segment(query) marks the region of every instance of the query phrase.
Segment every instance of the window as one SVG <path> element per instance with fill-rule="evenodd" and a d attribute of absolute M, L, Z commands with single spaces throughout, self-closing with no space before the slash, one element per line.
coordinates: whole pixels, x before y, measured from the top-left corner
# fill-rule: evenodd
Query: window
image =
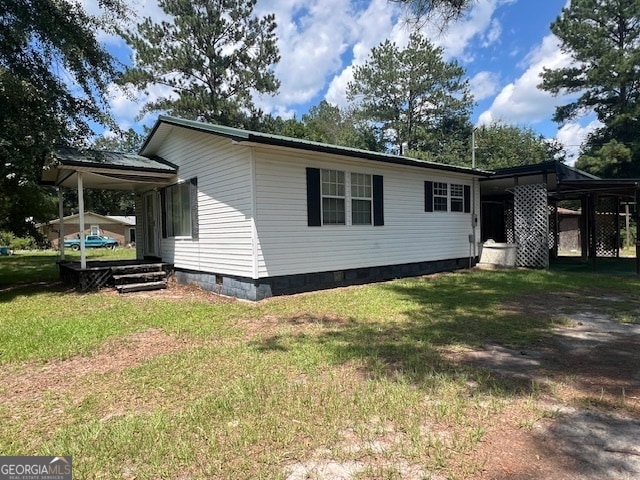
<path fill-rule="evenodd" d="M 384 226 L 384 188 L 382 176 L 344 171 L 312 168 L 306 168 L 307 198 L 307 226 L 315 227 L 325 225 L 363 225 Z"/>
<path fill-rule="evenodd" d="M 198 229 L 197 222 L 197 179 L 192 179 L 191 181 L 177 184 L 166 188 L 162 192 L 162 203 L 163 237 L 188 237 L 197 238 Z"/>
<path fill-rule="evenodd" d="M 99 225 L 91 225 L 90 230 L 91 235 L 99 235 L 100 233 L 100 229 Z"/>
<path fill-rule="evenodd" d="M 441 182 L 434 182 L 433 187 L 433 211 L 441 211 L 448 212 L 448 184 Z"/>
<path fill-rule="evenodd" d="M 451 194 L 450 201 L 450 207 L 451 212 L 464 212 L 464 186 L 459 184 L 451 184 L 450 189 Z"/>
<path fill-rule="evenodd" d="M 450 184 L 443 182 L 424 181 L 425 212 L 435 212 L 433 211 L 471 213 L 471 188 L 469 185 L 457 184 Z"/>
<path fill-rule="evenodd" d="M 346 220 L 345 203 L 345 172 L 334 170 L 321 170 L 322 181 L 321 183 L 322 205 L 322 223 L 326 225 L 344 225 Z"/>
<path fill-rule="evenodd" d="M 372 221 L 372 188 L 371 175 L 355 173 L 351 173 L 352 225 L 371 225 Z"/>

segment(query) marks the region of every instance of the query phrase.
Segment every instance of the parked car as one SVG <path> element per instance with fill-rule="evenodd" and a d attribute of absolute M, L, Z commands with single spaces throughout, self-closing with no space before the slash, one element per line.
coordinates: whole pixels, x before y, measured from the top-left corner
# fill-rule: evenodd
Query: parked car
<path fill-rule="evenodd" d="M 87 235 L 85 239 L 85 248 L 108 248 L 115 249 L 118 245 L 118 241 L 114 238 L 106 236 L 98 235 Z M 75 239 L 65 239 L 64 244 L 65 248 L 70 248 L 76 251 L 80 249 L 80 237 Z"/>

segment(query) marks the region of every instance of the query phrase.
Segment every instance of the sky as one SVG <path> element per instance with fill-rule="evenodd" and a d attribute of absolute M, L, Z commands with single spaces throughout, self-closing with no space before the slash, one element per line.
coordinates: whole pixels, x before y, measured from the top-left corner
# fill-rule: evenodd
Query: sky
<path fill-rule="evenodd" d="M 433 43 L 443 48 L 445 60 L 458 62 L 466 71 L 476 103 L 471 120 L 476 126 L 498 122 L 532 128 L 546 138 L 558 140 L 566 147 L 571 165 L 587 132 L 598 126 L 592 115 L 564 125 L 555 124 L 551 119 L 556 106 L 567 103 L 568 98 L 561 95 L 555 97 L 537 88 L 543 68 L 555 68 L 570 65 L 570 55 L 561 51 L 558 39 L 550 32 L 550 23 L 558 17 L 570 0 L 478 0 L 461 20 L 451 25 L 443 32 L 433 23 L 427 23 L 421 31 Z M 398 4 L 385 0 L 258 0 L 255 12 L 259 15 L 275 13 L 277 25 L 276 32 L 281 59 L 274 69 L 281 85 L 278 95 L 255 98 L 254 102 L 266 112 L 286 118 L 301 117 L 308 109 L 324 100 L 341 107 L 346 106 L 346 85 L 352 78 L 353 66 L 365 63 L 372 48 L 389 38 L 402 48 L 406 45 L 410 32 Z M 151 113 L 140 119 L 136 119 L 144 103 L 168 92 L 163 87 L 150 87 L 144 92 L 124 93 L 115 86 L 111 89 L 112 112 L 121 127 L 142 130 L 142 125 L 152 126 L 159 113 Z M 156 0 L 134 0 L 133 6 L 138 12 L 138 21 L 146 17 L 159 21 L 165 18 Z M 105 35 L 102 39 L 110 51 L 126 65 L 132 61 L 133 53 L 121 39 Z M 96 0 L 83 0 L 89 12 L 95 8 Z"/>

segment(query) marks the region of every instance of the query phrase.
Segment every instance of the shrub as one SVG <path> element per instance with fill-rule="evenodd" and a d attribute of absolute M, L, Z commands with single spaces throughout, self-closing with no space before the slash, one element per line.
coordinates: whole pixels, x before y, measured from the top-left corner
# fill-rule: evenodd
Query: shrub
<path fill-rule="evenodd" d="M 0 231 L 0 245 L 9 247 L 9 249 L 14 250 L 32 250 L 38 248 L 38 243 L 36 239 L 32 236 L 20 237 L 16 237 L 12 232 L 4 231 Z"/>

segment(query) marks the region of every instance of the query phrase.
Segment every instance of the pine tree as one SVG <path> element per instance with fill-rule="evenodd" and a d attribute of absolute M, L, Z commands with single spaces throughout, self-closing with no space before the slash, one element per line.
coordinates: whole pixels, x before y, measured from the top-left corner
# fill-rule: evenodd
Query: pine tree
<path fill-rule="evenodd" d="M 135 65 L 126 72 L 122 81 L 142 90 L 153 85 L 162 85 L 170 88 L 172 94 L 147 103 L 140 114 L 153 111 L 164 111 L 177 116 L 233 126 L 244 126 L 247 117 L 258 114 L 252 99 L 255 94 L 275 94 L 280 86 L 271 67 L 280 60 L 275 35 L 276 22 L 274 14 L 258 18 L 252 14 L 257 0 L 159 0 L 159 6 L 173 19 L 156 24 L 149 17 L 137 26 L 137 32 L 126 32 L 122 35 L 135 52 Z"/>
<path fill-rule="evenodd" d="M 442 58 L 442 49 L 434 46 L 418 33 L 413 33 L 406 48 L 402 49 L 388 40 L 373 49 L 366 63 L 354 68 L 354 80 L 347 85 L 347 97 L 353 103 L 357 117 L 378 125 L 386 141 L 397 151 L 408 150 L 429 152 L 438 158 L 446 148 L 453 129 L 457 132 L 464 127 L 470 134 L 469 115 L 473 102 L 463 68 L 454 61 L 446 63 Z"/>
<path fill-rule="evenodd" d="M 633 161 L 621 163 L 620 168 L 606 169 L 602 171 L 613 171 L 622 176 L 640 176 L 640 140 L 637 133 L 640 129 L 640 22 L 640 3 L 636 0 L 573 0 L 570 4 L 551 25 L 552 32 L 560 39 L 562 50 L 570 55 L 573 61 L 571 66 L 557 69 L 545 69 L 541 88 L 555 94 L 564 93 L 574 94 L 574 100 L 557 108 L 554 117 L 555 121 L 562 123 L 594 112 L 605 127 L 591 135 L 583 153 L 591 158 L 585 165 L 594 165 L 594 159 L 603 157 L 600 150 L 606 146 L 609 151 L 618 150 L 620 144 L 630 148 Z M 617 155 L 611 158 L 625 158 L 625 155 Z"/>

